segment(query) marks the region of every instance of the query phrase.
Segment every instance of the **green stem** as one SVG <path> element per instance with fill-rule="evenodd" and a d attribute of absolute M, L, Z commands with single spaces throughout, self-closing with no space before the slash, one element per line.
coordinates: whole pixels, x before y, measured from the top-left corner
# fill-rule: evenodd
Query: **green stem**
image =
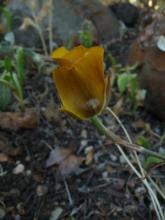
<path fill-rule="evenodd" d="M 160 155 L 159 153 L 155 152 L 152 151 L 145 148 L 141 146 L 139 146 L 135 144 L 131 144 L 124 140 L 123 140 L 118 136 L 111 131 L 107 128 L 104 125 L 101 120 L 101 119 L 96 116 L 94 116 L 91 120 L 92 124 L 94 124 L 96 128 L 97 128 L 100 133 L 101 134 L 106 136 L 111 139 L 112 142 L 116 144 L 119 144 L 123 146 L 136 151 L 142 153 L 151 155 L 159 158 L 163 160 L 165 160 L 165 155 Z"/>

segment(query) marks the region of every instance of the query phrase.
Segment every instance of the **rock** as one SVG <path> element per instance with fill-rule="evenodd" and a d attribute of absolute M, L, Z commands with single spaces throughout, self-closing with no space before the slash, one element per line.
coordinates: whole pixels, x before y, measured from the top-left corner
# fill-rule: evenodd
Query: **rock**
<path fill-rule="evenodd" d="M 81 132 L 81 137 L 84 139 L 88 138 L 87 137 L 87 130 L 83 129 Z"/>
<path fill-rule="evenodd" d="M 165 88 L 165 51 L 161 50 L 164 46 L 157 43 L 160 42 L 160 38 L 164 38 L 161 36 L 165 36 L 165 17 L 158 15 L 151 24 L 147 26 L 144 32 L 140 34 L 140 36 L 136 39 L 131 48 L 129 57 L 128 62 L 130 64 L 140 63 L 141 67 L 139 70 L 139 82 L 141 87 L 147 91 L 146 96 L 145 105 L 147 108 L 161 119 L 165 120 L 165 92 L 164 94 Z"/>
<path fill-rule="evenodd" d="M 20 30 L 19 28 L 14 30 L 15 42 L 17 44 L 21 46 L 30 47 L 41 48 L 41 41 L 39 36 L 35 28 L 34 27 L 30 27 L 25 30 Z M 29 37 L 30 35 L 30 39 Z"/>
<path fill-rule="evenodd" d="M 85 18 L 86 18 L 92 21 L 96 29 L 101 40 L 105 40 L 108 41 L 114 37 L 119 37 L 120 33 L 120 23 L 114 15 L 112 11 L 107 6 L 103 5 L 101 1 L 97 0 L 90 0 L 92 1 L 84 0 L 54 0 L 52 8 L 53 20 L 52 26 L 54 42 L 64 42 L 76 33 L 78 33 L 82 25 Z M 39 36 L 34 27 L 27 27 L 26 30 L 20 30 L 24 17 L 32 17 L 32 14 L 28 6 L 29 3 L 25 4 L 25 0 L 13 0 L 9 2 L 7 7 L 10 11 L 13 16 L 13 26 L 15 37 L 16 43 L 29 47 L 38 47 L 42 44 Z M 48 26 L 49 19 L 47 15 L 49 12 L 49 10 L 45 16 L 41 16 L 40 23 L 45 35 L 46 41 L 48 40 Z M 42 8 L 40 4 L 36 9 L 37 13 L 37 16 L 40 16 Z M 40 3 L 49 4 L 43 1 Z"/>
<path fill-rule="evenodd" d="M 120 33 L 120 23 L 116 18 L 113 13 L 106 5 L 102 4 L 102 2 L 98 0 L 68 0 L 68 4 L 69 3 L 71 7 L 75 7 L 73 8 L 84 17 L 92 21 L 95 26 L 98 33 L 98 35 L 102 42 L 103 41 L 108 41 L 113 38 L 118 37 L 119 37 Z"/>
<path fill-rule="evenodd" d="M 164 90 L 165 92 L 165 71 L 158 71 L 150 67 L 152 66 L 146 63 L 143 67 L 139 76 L 140 78 L 140 82 L 141 86 L 147 90 L 146 97 L 146 102 L 145 104 L 148 110 L 149 110 L 155 114 L 161 119 L 165 120 L 165 95 Z"/>
<path fill-rule="evenodd" d="M 134 26 L 137 22 L 139 16 L 139 12 L 138 8 L 131 4 L 127 2 L 119 2 L 121 3 L 117 3 L 110 6 L 110 10 L 111 8 L 112 10 L 118 19 L 122 21 L 126 25 L 129 27 L 130 27 Z"/>
<path fill-rule="evenodd" d="M 48 192 L 48 188 L 46 186 L 42 185 L 38 185 L 36 191 L 37 195 L 40 197 L 44 195 Z"/>
<path fill-rule="evenodd" d="M 140 201 L 143 200 L 144 197 L 146 193 L 146 190 L 144 186 L 139 186 L 139 187 L 135 189 L 135 195 Z"/>
<path fill-rule="evenodd" d="M 25 169 L 24 165 L 22 164 L 18 164 L 13 170 L 13 174 L 17 175 L 23 173 Z"/>
<path fill-rule="evenodd" d="M 124 157 L 122 156 L 124 155 L 120 155 L 119 160 L 121 164 L 126 164 L 127 163 Z"/>

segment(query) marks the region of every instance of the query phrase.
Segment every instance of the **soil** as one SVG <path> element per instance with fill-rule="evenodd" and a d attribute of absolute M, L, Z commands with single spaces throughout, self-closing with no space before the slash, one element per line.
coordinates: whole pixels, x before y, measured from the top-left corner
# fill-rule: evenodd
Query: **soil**
<path fill-rule="evenodd" d="M 98 133 L 93 125 L 88 121 L 80 121 L 56 110 L 59 103 L 50 74 L 39 73 L 34 69 L 27 70 L 27 76 L 25 88 L 25 95 L 27 102 L 27 106 L 34 108 L 39 116 L 38 126 L 33 129 L 22 129 L 15 131 L 7 129 L 0 129 L 0 135 L 7 140 L 11 144 L 12 150 L 19 148 L 18 152 L 8 160 L 0 165 L 0 217 L 6 215 L 1 219 L 8 220 L 45 220 L 66 219 L 75 220 L 79 219 L 90 220 L 156 220 L 156 216 L 145 188 L 139 179 L 135 175 L 125 162 L 118 151 L 115 146 Z M 150 114 L 142 107 L 133 112 L 129 102 L 126 98 L 122 106 L 123 110 L 119 116 L 134 141 L 136 137 L 143 135 L 149 138 L 153 150 L 160 150 L 163 146 L 158 144 L 163 133 L 163 123 Z M 94 152 L 93 160 L 88 166 L 83 162 L 77 171 L 65 177 L 61 176 L 57 170 L 57 166 L 46 168 L 46 162 L 52 149 L 57 147 L 61 147 L 72 150 L 75 154 L 85 158 L 86 156 L 85 149 L 91 146 Z M 126 52 L 132 41 L 137 35 L 136 28 L 130 28 L 125 37 L 107 48 L 112 49 L 112 53 L 120 60 L 120 56 Z M 117 134 L 122 135 L 121 129 L 114 119 L 105 112 L 102 116 L 103 121 Z M 151 170 L 151 174 L 157 181 L 165 182 L 165 178 L 163 175 L 163 167 Z M 112 107 L 119 98 L 118 90 L 114 88 L 111 96 L 113 96 L 110 106 Z M 17 104 L 13 103 L 9 110 L 14 109 Z M 144 156 L 140 157 L 144 162 Z M 148 125 L 148 130 L 144 127 Z M 126 151 L 128 155 L 130 151 Z"/>

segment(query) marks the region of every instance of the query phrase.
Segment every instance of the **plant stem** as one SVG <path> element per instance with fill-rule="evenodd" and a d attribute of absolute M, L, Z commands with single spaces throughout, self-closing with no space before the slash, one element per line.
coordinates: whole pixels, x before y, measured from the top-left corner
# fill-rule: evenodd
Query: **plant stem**
<path fill-rule="evenodd" d="M 104 125 L 100 119 L 96 116 L 91 119 L 91 122 L 94 124 L 101 134 L 106 136 L 109 137 L 116 146 L 127 162 L 132 169 L 135 173 L 142 181 L 148 190 L 156 213 L 159 220 L 164 220 L 164 215 L 162 211 L 161 207 L 157 198 L 155 194 L 147 180 L 148 179 L 143 178 L 144 174 L 142 166 L 138 163 L 140 170 L 142 173 L 141 175 L 139 172 L 131 162 L 120 146 L 119 143 L 121 143 L 124 147 L 128 147 L 126 141 L 122 141 L 121 138 L 116 135 L 111 131 L 108 130 Z M 153 155 L 153 152 L 155 155 L 155 152 L 152 151 L 148 152 L 148 151 L 144 153 L 149 153 Z M 133 146 L 135 145 L 132 145 L 131 149 L 135 150 L 139 150 Z M 132 141 L 127 133 L 127 137 L 130 142 Z M 157 156 L 159 156 L 159 154 L 156 153 L 156 157 Z M 136 154 L 135 154 L 136 156 L 138 155 Z M 138 162 L 140 161 L 138 160 L 137 160 Z M 130 149 L 130 146 L 129 147 Z"/>
<path fill-rule="evenodd" d="M 47 58 L 48 54 L 46 43 L 44 37 L 43 32 L 39 26 L 40 25 L 35 25 L 36 28 L 38 32 L 39 36 L 40 37 L 44 52 L 44 53 Z"/>
<path fill-rule="evenodd" d="M 92 124 L 94 124 L 100 133 L 101 134 L 106 136 L 110 138 L 113 143 L 122 145 L 123 146 L 136 151 L 142 153 L 151 155 L 159 158 L 163 160 L 165 160 L 165 156 L 153 151 L 145 148 L 141 146 L 135 144 L 131 144 L 124 140 L 123 140 L 118 136 L 111 131 L 103 125 L 102 121 L 101 120 L 101 119 L 96 116 L 94 116 L 91 120 Z"/>
<path fill-rule="evenodd" d="M 165 201 L 165 195 L 160 188 L 154 181 L 150 176 L 148 173 L 146 176 L 146 172 L 143 168 L 138 156 L 136 151 L 133 151 L 133 154 L 130 155 L 136 160 L 142 175 L 144 178 L 148 178 L 148 179 L 153 186 L 154 186 L 157 191 Z M 108 112 L 109 113 L 114 117 L 122 129 L 125 135 L 128 140 L 128 142 L 132 144 L 132 142 L 131 138 L 124 125 L 118 117 L 112 110 L 111 108 L 107 107 L 106 108 L 106 109 Z"/>

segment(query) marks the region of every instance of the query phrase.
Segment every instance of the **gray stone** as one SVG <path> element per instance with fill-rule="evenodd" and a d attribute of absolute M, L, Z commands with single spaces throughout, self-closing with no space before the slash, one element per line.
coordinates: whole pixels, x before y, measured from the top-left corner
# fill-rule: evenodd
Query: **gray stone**
<path fill-rule="evenodd" d="M 53 21 L 52 25 L 53 35 L 54 41 L 65 42 L 72 35 L 73 35 L 79 31 L 85 18 L 86 18 L 92 21 L 97 31 L 99 37 L 103 42 L 103 40 L 108 41 L 114 37 L 118 37 L 120 34 L 120 23 L 116 18 L 111 10 L 106 6 L 101 3 L 101 1 L 97 0 L 53 0 L 52 13 L 53 11 Z M 30 27 L 25 30 L 21 30 L 19 29 L 22 23 L 24 17 L 32 17 L 31 12 L 28 6 L 26 5 L 24 0 L 13 0 L 9 2 L 8 8 L 13 15 L 13 24 L 16 41 L 16 43 L 29 47 L 39 47 L 41 44 L 40 38 L 34 28 Z M 47 41 L 48 35 L 48 15 L 46 14 L 41 21 L 41 26 L 43 29 Z M 38 15 L 41 8 L 41 5 L 38 5 L 36 10 L 37 10 Z"/>
<path fill-rule="evenodd" d="M 112 11 L 100 1 L 98 0 L 68 0 L 67 2 L 79 13 L 84 17 L 87 18 L 92 21 L 95 26 L 98 33 L 100 39 L 104 41 L 108 41 L 113 38 L 118 37 L 119 37 L 120 33 L 120 24 L 116 17 L 114 15 Z"/>

